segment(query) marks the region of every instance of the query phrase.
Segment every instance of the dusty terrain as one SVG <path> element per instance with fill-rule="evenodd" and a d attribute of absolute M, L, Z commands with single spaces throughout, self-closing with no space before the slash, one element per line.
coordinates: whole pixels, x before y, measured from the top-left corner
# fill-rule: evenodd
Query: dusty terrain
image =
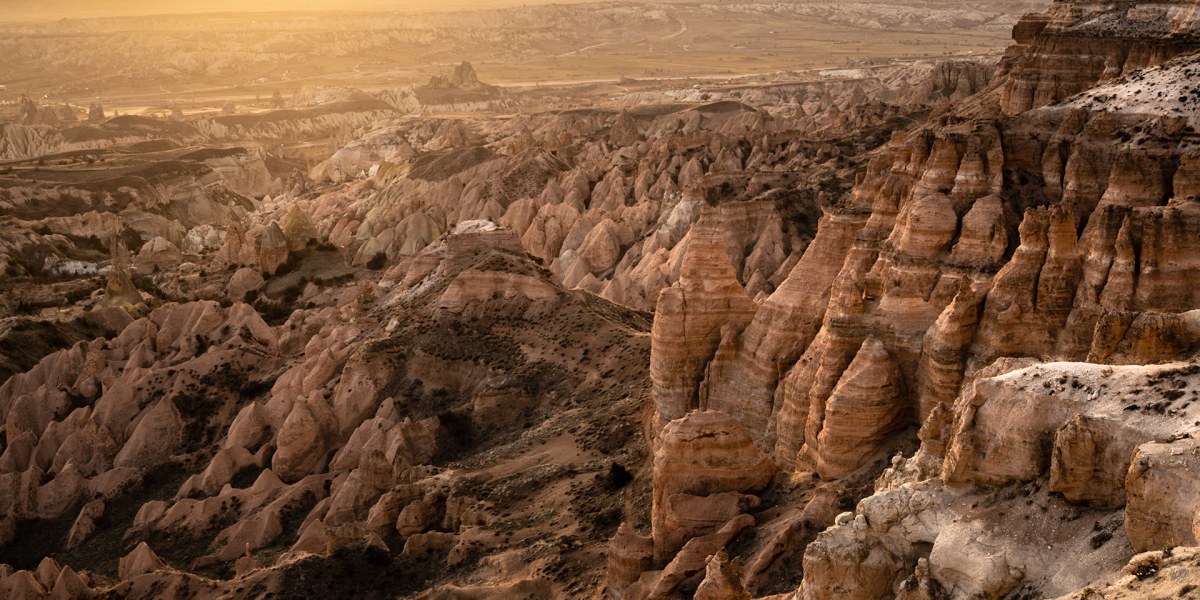
<path fill-rule="evenodd" d="M 0 49 L 8 58 L 0 68 L 0 82 L 9 88 L 0 101 L 14 101 L 20 92 L 53 104 L 69 103 L 86 108 L 92 101 L 126 114 L 150 110 L 165 115 L 176 105 L 186 114 L 220 109 L 230 99 L 242 109 L 265 108 L 276 89 L 288 99 L 303 91 L 343 85 L 373 91 L 420 84 L 461 60 L 471 61 L 493 83 L 506 86 L 531 86 L 570 82 L 617 83 L 620 79 L 717 78 L 769 74 L 925 57 L 978 54 L 1002 50 L 1017 16 L 1037 2 L 971 3 L 931 2 L 917 8 L 903 3 L 655 4 L 617 2 L 496 7 L 472 12 L 276 12 L 57 20 L 53 22 L 0 25 Z M 585 105 L 592 105 L 600 95 L 589 95 Z"/>
<path fill-rule="evenodd" d="M 141 16 L 136 2 L 96 20 L 70 2 L 52 5 L 79 18 L 40 22 L 24 4 L 2 31 L 0 132 L 0 596 L 15 598 L 525 598 L 876 599 L 1200 597 L 1200 203 L 1200 7 L 1193 2 L 877 3 L 618 3 L 367 12 L 295 12 Z"/>

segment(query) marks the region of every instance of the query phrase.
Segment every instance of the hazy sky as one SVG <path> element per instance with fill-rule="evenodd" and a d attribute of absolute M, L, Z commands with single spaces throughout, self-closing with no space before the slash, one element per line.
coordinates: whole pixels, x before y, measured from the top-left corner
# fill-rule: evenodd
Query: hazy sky
<path fill-rule="evenodd" d="M 569 0 L 0 0 L 0 21 L 57 19 L 67 17 L 92 17 L 239 11 L 270 12 L 278 11 L 343 10 L 441 10 L 475 8 L 491 8 L 532 4 L 562 3 Z"/>

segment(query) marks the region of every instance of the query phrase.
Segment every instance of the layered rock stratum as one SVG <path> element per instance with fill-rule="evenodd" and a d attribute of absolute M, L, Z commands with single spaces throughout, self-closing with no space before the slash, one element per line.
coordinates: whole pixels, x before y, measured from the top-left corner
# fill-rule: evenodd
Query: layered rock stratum
<path fill-rule="evenodd" d="M 758 88 L 728 86 L 619 97 L 592 108 L 449 117 L 409 114 L 407 102 L 460 109 L 474 94 L 517 105 L 526 100 L 483 84 L 469 63 L 409 92 L 325 91 L 264 112 L 165 120 L 98 115 L 89 124 L 65 126 L 57 111 L 27 99 L 2 134 L 0 273 L 13 284 L 1 297 L 0 595 L 16 598 L 519 597 L 876 599 L 1195 597 L 1199 589 L 1200 499 L 1200 140 L 1197 121 L 1200 32 L 1194 2 L 1059 2 L 1016 23 L 1013 45 L 999 61 L 922 61 Z M 294 142 L 316 157 L 306 162 L 276 152 Z"/>

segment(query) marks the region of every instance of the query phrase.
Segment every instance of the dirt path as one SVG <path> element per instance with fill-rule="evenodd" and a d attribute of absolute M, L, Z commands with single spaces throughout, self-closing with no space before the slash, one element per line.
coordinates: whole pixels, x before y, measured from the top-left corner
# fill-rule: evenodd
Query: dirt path
<path fill-rule="evenodd" d="M 678 22 L 680 26 L 679 30 L 661 39 L 664 41 L 669 40 L 677 37 L 685 33 L 689 30 L 688 26 L 685 20 L 676 16 L 675 18 Z"/>

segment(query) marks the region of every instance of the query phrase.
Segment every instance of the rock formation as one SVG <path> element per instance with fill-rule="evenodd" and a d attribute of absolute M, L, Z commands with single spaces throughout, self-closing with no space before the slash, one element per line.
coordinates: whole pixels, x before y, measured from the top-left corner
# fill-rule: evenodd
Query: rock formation
<path fill-rule="evenodd" d="M 67 112 L 23 98 L 0 133 L 0 270 L 7 285 L 0 299 L 0 597 L 338 597 L 353 583 L 367 597 L 853 598 L 1186 597 L 1195 591 L 1200 499 L 1200 365 L 1200 155 L 1196 152 L 1198 39 L 1195 2 L 1077 2 L 1020 18 L 1004 57 L 910 61 L 691 88 L 664 80 L 525 90 L 482 84 L 468 62 L 422 86 L 372 93 L 349 89 L 299 90 L 288 104 L 275 92 L 269 112 L 164 119 L 133 114 L 70 124 Z M 956 17 L 1006 27 L 999 10 L 895 6 L 875 16 L 879 30 Z M 611 25 L 640 14 L 639 33 L 674 21 L 631 5 L 601 9 Z M 820 5 L 756 7 L 773 15 L 816 15 Z M 820 18 L 841 23 L 866 8 L 837 6 Z M 530 44 L 556 38 L 545 29 L 524 28 Z M 444 27 L 396 33 L 440 38 Z"/>
<path fill-rule="evenodd" d="M 468 88 L 477 87 L 482 85 L 475 72 L 470 62 L 464 61 L 455 67 L 453 72 L 449 76 L 437 75 L 433 76 L 427 86 L 434 89 L 447 89 Z"/>
<path fill-rule="evenodd" d="M 111 241 L 111 247 L 110 254 L 112 261 L 107 279 L 104 299 L 106 305 L 131 309 L 142 303 L 142 298 L 130 275 L 130 262 L 127 249 L 115 236 Z"/>
<path fill-rule="evenodd" d="M 709 220 L 702 220 L 689 232 L 677 284 L 660 292 L 655 314 L 650 371 L 654 387 L 654 398 L 658 419 L 665 424 L 701 407 L 705 392 L 698 387 L 704 378 L 704 367 L 712 359 L 724 337 L 737 334 L 748 322 L 756 307 L 740 285 L 730 263 L 722 232 Z"/>
<path fill-rule="evenodd" d="M 1146 365 L 1188 359 L 1198 348 L 1191 320 L 1198 298 L 1176 286 L 1190 270 L 1193 201 L 1177 194 L 1188 185 L 1188 136 L 1153 104 L 1116 102 L 1109 113 L 1100 108 L 1125 93 L 1171 94 L 1196 59 L 1182 58 L 1144 77 L 1141 70 L 1193 51 L 1194 25 L 1185 7 L 1059 3 L 1046 16 L 1023 19 L 994 87 L 880 150 L 851 195 L 827 213 L 807 251 L 751 318 L 732 316 L 715 352 L 701 345 L 708 364 L 673 370 L 705 391 L 703 406 L 734 416 L 783 469 L 840 481 L 879 477 L 877 493 L 861 501 L 855 514 L 818 537 L 805 553 L 804 598 L 875 597 L 940 590 L 952 597 L 998 597 L 1023 587 L 1051 595 L 1068 593 L 1119 569 L 1132 554 L 1159 544 L 1192 545 L 1194 471 L 1185 460 L 1159 462 L 1165 455 L 1185 456 L 1195 424 L 1180 418 L 1191 364 Z M 1031 534 L 1025 526 L 993 533 L 983 512 L 1036 516 L 1001 491 L 1015 486 L 1051 515 L 1089 511 L 1105 534 L 1095 538 L 1082 523 Z M 1106 52 L 1129 51 L 1132 58 L 1107 71 L 1066 66 L 1068 49 L 1094 45 Z M 896 452 L 920 425 L 921 450 L 881 473 L 884 453 Z M 1104 79 L 1117 94 L 1035 109 L 1064 99 Z M 667 358 L 697 345 L 669 345 L 666 334 L 655 337 L 654 356 Z M 1159 14 L 1182 33 L 1170 36 L 1140 19 Z M 679 319 L 661 304 L 655 332 Z M 1146 385 L 1167 395 L 1151 400 L 1134 391 Z M 657 405 L 660 418 L 667 407 L 689 408 L 685 399 Z M 1063 555 L 1045 552 L 1062 544 L 1080 548 Z M 1081 554 L 1097 555 L 1088 568 L 1077 568 Z M 656 398 L 674 399 L 669 389 L 659 385 Z M 1151 493 L 1166 494 L 1153 508 L 1147 499 Z M 1130 131 L 1155 132 L 1131 142 Z M 1078 79 L 1053 78 L 1059 68 Z"/>
<path fill-rule="evenodd" d="M 659 564 L 665 563 L 691 539 L 712 533 L 757 503 L 753 495 L 763 490 L 774 475 L 774 467 L 766 456 L 759 451 L 734 419 L 718 412 L 695 412 L 667 424 L 662 431 L 654 461 L 654 506 L 652 510 L 654 557 Z"/>
<path fill-rule="evenodd" d="M 648 323 L 637 314 L 589 295 L 571 296 L 547 280 L 548 273 L 527 256 L 514 232 L 489 222 L 465 222 L 412 262 L 425 271 L 391 288 L 376 288 L 393 313 L 413 320 L 402 326 L 358 311 L 376 301 L 297 312 L 281 326 L 269 326 L 253 308 L 236 300 L 228 309 L 213 301 L 161 305 L 110 340 L 102 339 L 48 355 L 35 368 L 0 385 L 0 415 L 12 440 L 0 458 L 0 506 L 7 520 L 66 519 L 74 552 L 89 553 L 88 540 L 129 533 L 132 551 L 113 566 L 118 585 L 82 581 L 79 594 L 102 590 L 137 596 L 177 586 L 214 590 L 221 587 L 189 572 L 219 564 L 275 587 L 288 577 L 269 557 L 285 552 L 288 560 L 339 555 L 346 546 L 365 545 L 387 554 L 394 543 L 399 568 L 415 574 L 435 559 L 440 570 L 462 564 L 485 548 L 525 547 L 527 537 L 557 530 L 535 523 L 517 540 L 492 539 L 483 526 L 510 519 L 511 506 L 524 506 L 524 495 L 485 489 L 514 483 L 503 477 L 472 493 L 462 475 L 432 465 L 452 453 L 475 453 L 475 445 L 557 465 L 547 475 L 556 482 L 532 500 L 543 505 L 564 501 L 559 489 L 574 479 L 579 463 L 598 474 L 621 473 L 612 461 L 633 465 L 641 444 L 628 424 L 647 395 Z M 581 410 L 596 417 L 579 435 L 548 437 L 560 451 L 513 445 L 513 433 L 533 419 L 576 423 Z M 629 384 L 615 390 L 627 398 L 615 405 L 597 390 L 614 388 L 584 374 L 618 369 L 630 373 Z M 594 562 L 610 531 L 586 519 L 579 523 Z M 600 502 L 600 491 L 628 483 L 596 477 L 582 500 Z M 584 344 L 564 354 L 553 332 L 575 331 Z M 573 559 L 549 550 L 536 562 L 539 573 Z M 515 341 L 537 323 L 547 325 L 532 348 Z M 168 481 L 168 494 L 146 497 L 167 471 L 187 476 Z M 497 313 L 524 325 L 500 334 L 489 317 Z M 131 501 L 138 510 L 123 523 L 106 516 Z M 258 278 L 255 285 L 267 285 L 257 267 L 244 267 L 232 279 Z M 562 518 L 576 519 L 572 503 L 561 503 Z"/>
<path fill-rule="evenodd" d="M 1014 44 L 1006 60 L 1011 71 L 1003 90 L 1002 108 L 1006 114 L 1015 114 L 1062 100 L 1084 91 L 1101 81 L 1111 79 L 1163 63 L 1172 58 L 1196 50 L 1200 41 L 1196 37 L 1197 22 L 1193 3 L 1185 2 L 1135 2 L 1112 5 L 1092 2 L 1058 2 L 1046 13 L 1026 15 L 1013 29 Z"/>
<path fill-rule="evenodd" d="M 850 473 L 867 462 L 891 433 L 899 427 L 907 416 L 901 399 L 904 391 L 899 370 L 881 342 L 874 338 L 867 338 L 845 371 L 823 407 L 823 418 L 817 426 L 812 423 L 818 418 L 810 413 L 808 429 L 819 430 L 815 442 L 807 452 L 814 457 L 816 470 L 822 477 L 833 478 Z"/>

